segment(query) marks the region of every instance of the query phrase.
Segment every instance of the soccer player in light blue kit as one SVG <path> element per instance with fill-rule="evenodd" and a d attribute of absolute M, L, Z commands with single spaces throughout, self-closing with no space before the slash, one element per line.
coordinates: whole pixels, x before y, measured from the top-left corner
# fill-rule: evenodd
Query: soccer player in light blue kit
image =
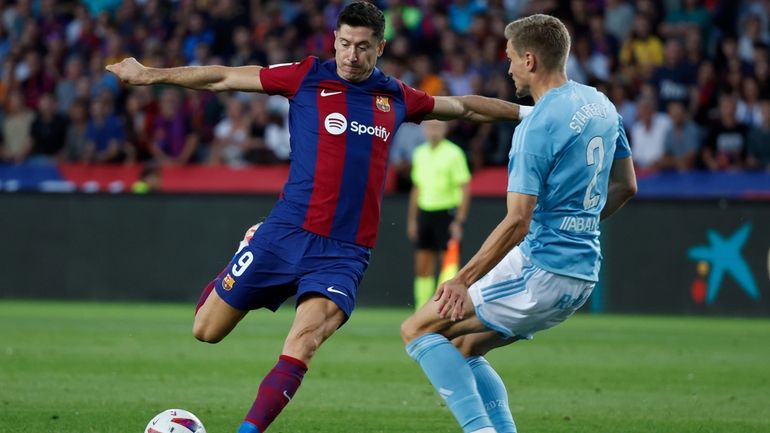
<path fill-rule="evenodd" d="M 510 153 L 506 216 L 491 233 L 478 251 L 456 276 L 439 287 L 434 299 L 404 322 L 400 331 L 409 355 L 417 361 L 466 433 L 514 433 L 516 429 L 508 404 L 507 392 L 500 377 L 482 356 L 490 350 L 523 339 L 531 339 L 534 333 L 554 326 L 565 320 L 587 300 L 598 278 L 601 259 L 599 240 L 599 223 L 620 208 L 637 190 L 629 146 L 620 117 L 608 98 L 593 88 L 567 80 L 565 66 L 570 47 L 570 37 L 563 23 L 549 15 L 533 15 L 510 23 L 506 28 L 507 54 L 511 61 L 509 72 L 516 85 L 518 96 L 531 95 L 536 102 L 533 112 L 515 130 Z"/>

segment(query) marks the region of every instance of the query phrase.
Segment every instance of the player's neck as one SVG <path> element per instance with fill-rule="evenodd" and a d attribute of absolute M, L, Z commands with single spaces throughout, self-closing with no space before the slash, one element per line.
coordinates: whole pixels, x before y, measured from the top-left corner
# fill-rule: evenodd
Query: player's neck
<path fill-rule="evenodd" d="M 557 88 L 565 84 L 567 81 L 566 73 L 562 72 L 558 72 L 537 77 L 534 77 L 530 85 L 531 91 L 531 95 L 536 103 L 546 92 L 554 88 Z"/>

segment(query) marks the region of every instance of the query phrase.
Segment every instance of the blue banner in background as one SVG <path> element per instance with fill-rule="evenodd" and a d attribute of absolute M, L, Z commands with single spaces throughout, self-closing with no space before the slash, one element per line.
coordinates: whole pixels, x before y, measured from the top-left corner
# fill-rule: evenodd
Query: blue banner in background
<path fill-rule="evenodd" d="M 746 199 L 770 199 L 770 173 L 762 172 L 741 172 L 727 173 L 693 172 L 683 173 L 667 172 L 643 176 L 638 179 L 638 198 L 700 198 L 704 199 L 723 198 Z"/>

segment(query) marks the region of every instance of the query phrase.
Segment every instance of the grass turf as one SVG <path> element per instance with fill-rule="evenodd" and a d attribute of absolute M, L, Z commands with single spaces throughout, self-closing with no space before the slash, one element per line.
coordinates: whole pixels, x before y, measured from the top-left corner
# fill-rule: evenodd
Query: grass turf
<path fill-rule="evenodd" d="M 209 433 L 234 433 L 253 398 L 261 377 L 273 366 L 292 317 L 290 307 L 275 314 L 260 310 L 249 315 L 229 337 L 216 346 L 196 342 L 190 335 L 192 308 L 187 305 L 0 301 L 0 433 L 140 433 L 153 414 L 174 406 L 189 410 L 201 417 Z M 487 356 L 507 383 L 512 411 L 521 433 L 601 432 L 746 433 L 770 432 L 770 330 L 769 320 L 578 315 L 557 328 L 538 334 L 533 342 L 520 342 Z M 406 356 L 398 336 L 398 326 L 408 310 L 358 309 L 349 323 L 320 350 L 297 396 L 267 432 L 272 433 L 432 433 L 461 431 L 416 364 Z"/>

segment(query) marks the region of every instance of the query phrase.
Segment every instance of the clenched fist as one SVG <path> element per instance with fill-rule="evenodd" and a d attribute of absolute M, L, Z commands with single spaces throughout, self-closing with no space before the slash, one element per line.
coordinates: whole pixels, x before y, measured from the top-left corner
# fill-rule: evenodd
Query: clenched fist
<path fill-rule="evenodd" d="M 129 57 L 118 63 L 111 64 L 106 66 L 106 70 L 111 72 L 117 76 L 123 83 L 131 85 L 144 85 L 151 84 L 148 69 L 140 63 L 134 57 Z"/>

